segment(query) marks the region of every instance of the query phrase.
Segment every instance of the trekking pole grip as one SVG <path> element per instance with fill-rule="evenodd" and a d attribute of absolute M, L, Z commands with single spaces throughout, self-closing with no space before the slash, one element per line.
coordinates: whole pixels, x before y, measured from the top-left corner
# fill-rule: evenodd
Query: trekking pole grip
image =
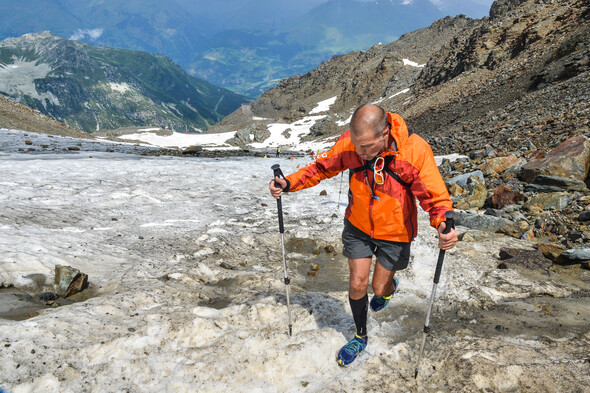
<path fill-rule="evenodd" d="M 442 269 L 443 262 L 444 260 L 445 250 L 440 250 L 434 277 L 434 284 L 438 284 L 440 277 Z M 443 230 L 443 234 L 449 233 L 454 226 L 454 221 L 455 211 L 447 211 L 445 214 L 445 229 Z"/>
<path fill-rule="evenodd" d="M 277 200 L 278 215 L 279 221 L 279 231 L 282 235 L 284 232 L 283 216 L 282 207 L 282 202 L 280 196 Z M 275 164 L 270 168 L 273 170 L 274 178 L 278 177 L 284 179 L 285 177 L 280 168 L 280 164 Z M 275 179 L 275 186 L 277 187 L 281 187 L 281 186 Z"/>

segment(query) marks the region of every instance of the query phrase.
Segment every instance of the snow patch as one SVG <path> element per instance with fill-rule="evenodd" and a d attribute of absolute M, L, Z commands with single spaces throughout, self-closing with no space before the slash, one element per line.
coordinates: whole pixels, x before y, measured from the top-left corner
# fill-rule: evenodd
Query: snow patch
<path fill-rule="evenodd" d="M 128 91 L 132 90 L 130 86 L 126 83 L 115 83 L 111 82 L 110 81 L 109 86 L 112 89 L 110 90 L 116 91 L 122 94 Z"/>
<path fill-rule="evenodd" d="M 422 68 L 426 65 L 424 64 L 419 65 L 419 64 L 408 59 L 403 58 L 403 64 L 405 65 L 409 65 L 415 67 Z"/>
<path fill-rule="evenodd" d="M 34 61 L 14 60 L 12 64 L 4 65 L 0 63 L 0 90 L 9 97 L 20 97 L 26 95 L 42 102 L 45 106 L 47 101 L 54 105 L 60 105 L 58 98 L 51 92 L 47 92 L 39 93 L 36 88 L 35 83 L 35 79 L 43 79 L 53 70 L 50 65 L 43 63 L 38 63 Z"/>
<path fill-rule="evenodd" d="M 395 97 L 401 94 L 404 94 L 410 91 L 409 87 L 405 89 L 400 91 L 388 97 L 384 97 L 372 103 L 376 105 L 378 104 L 386 99 L 390 99 Z"/>
<path fill-rule="evenodd" d="M 317 104 L 315 108 L 310 111 L 309 114 L 315 114 L 324 112 L 328 111 L 330 107 L 334 104 L 337 99 L 337 96 L 334 96 L 334 97 L 321 101 Z"/>
<path fill-rule="evenodd" d="M 184 148 L 192 146 L 214 147 L 218 149 L 222 148 L 229 149 L 238 149 L 225 143 L 225 142 L 235 136 L 236 132 L 198 134 L 184 134 L 175 132 L 171 135 L 162 136 L 149 132 L 144 132 L 125 135 L 118 137 L 122 139 L 137 140 L 148 143 L 152 145 L 163 147 L 173 147 Z"/>

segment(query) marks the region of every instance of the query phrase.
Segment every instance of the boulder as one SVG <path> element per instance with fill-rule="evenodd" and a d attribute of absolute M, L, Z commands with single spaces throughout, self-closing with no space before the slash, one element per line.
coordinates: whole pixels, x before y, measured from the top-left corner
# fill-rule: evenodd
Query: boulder
<path fill-rule="evenodd" d="M 478 167 L 486 177 L 494 174 L 498 174 L 508 170 L 511 171 L 516 171 L 523 166 L 527 161 L 514 155 L 508 155 L 510 156 L 499 157 L 487 160 Z"/>
<path fill-rule="evenodd" d="M 190 146 L 183 150 L 182 153 L 184 155 L 200 155 L 202 152 L 204 147 L 196 145 L 194 146 Z"/>
<path fill-rule="evenodd" d="M 458 211 L 455 217 L 455 221 L 457 225 L 464 226 L 468 228 L 495 232 L 508 225 L 513 225 L 514 223 L 507 219 L 500 217 L 496 217 L 488 215 L 481 215 L 472 212 L 468 212 Z"/>
<path fill-rule="evenodd" d="M 465 195 L 468 193 L 467 190 L 466 190 L 457 184 L 453 184 L 448 187 L 448 191 L 450 195 L 451 196 L 456 197 Z"/>
<path fill-rule="evenodd" d="M 507 206 L 515 204 L 522 200 L 523 196 L 521 193 L 512 190 L 508 187 L 502 184 L 493 190 L 493 195 L 491 199 L 491 204 L 494 209 L 501 209 Z"/>
<path fill-rule="evenodd" d="M 502 248 L 499 253 L 499 256 L 502 261 L 498 266 L 498 268 L 504 269 L 516 267 L 522 267 L 530 270 L 541 269 L 547 271 L 552 265 L 552 261 L 548 259 L 538 250 L 517 249 L 509 248 Z"/>
<path fill-rule="evenodd" d="M 483 184 L 485 182 L 483 173 L 479 170 L 476 171 L 472 172 L 471 172 L 456 176 L 446 181 L 447 188 L 454 184 L 457 184 L 464 189 L 467 189 L 467 183 L 468 179 L 472 176 L 476 176 L 480 178 Z"/>
<path fill-rule="evenodd" d="M 557 192 L 553 193 L 542 193 L 535 196 L 529 199 L 523 206 L 523 208 L 530 211 L 541 210 L 562 210 L 573 200 L 575 196 L 567 192 Z"/>
<path fill-rule="evenodd" d="M 524 190 L 527 192 L 531 191 L 534 192 L 557 192 L 566 190 L 571 191 L 585 191 L 587 188 L 585 182 L 577 179 L 548 175 L 537 175 L 535 178 L 535 183 L 525 185 Z"/>
<path fill-rule="evenodd" d="M 572 183 L 577 186 L 586 180 L 590 167 L 590 139 L 580 135 L 567 140 L 552 150 L 543 158 L 530 161 L 521 168 L 520 175 L 522 179 L 528 183 L 541 184 L 548 179 L 554 183 L 553 186 L 562 186 L 564 190 L 572 184 L 567 179 L 572 179 L 580 181 Z"/>
<path fill-rule="evenodd" d="M 582 261 L 586 261 L 590 260 L 590 248 L 577 248 L 575 249 L 568 249 L 564 251 L 561 255 L 561 256 L 566 258 L 571 261 L 578 261 L 579 264 Z"/>
<path fill-rule="evenodd" d="M 88 285 L 88 276 L 77 269 L 70 266 L 55 265 L 54 291 L 57 296 L 64 297 L 70 296 L 85 289 Z"/>
<path fill-rule="evenodd" d="M 467 196 L 458 198 L 453 198 L 454 202 L 454 207 L 460 209 L 469 209 L 476 208 L 478 209 L 484 206 L 487 198 L 487 190 L 485 185 L 483 181 L 478 175 L 473 175 L 468 178 L 466 187 L 469 193 Z"/>
<path fill-rule="evenodd" d="M 539 243 L 538 246 L 538 250 L 547 258 L 554 262 L 556 262 L 560 256 L 565 250 L 565 247 L 559 244 L 551 243 Z"/>

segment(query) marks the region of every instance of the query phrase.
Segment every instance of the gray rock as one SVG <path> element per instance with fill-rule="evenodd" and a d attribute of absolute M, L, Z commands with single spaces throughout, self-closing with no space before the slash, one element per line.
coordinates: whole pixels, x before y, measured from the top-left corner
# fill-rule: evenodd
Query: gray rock
<path fill-rule="evenodd" d="M 446 181 L 447 187 L 453 184 L 456 184 L 460 186 L 465 189 L 469 188 L 468 187 L 467 183 L 468 179 L 472 176 L 476 176 L 480 178 L 482 182 L 482 183 L 486 184 L 485 183 L 484 177 L 482 171 L 478 170 L 476 170 L 476 171 L 456 176 Z"/>
<path fill-rule="evenodd" d="M 586 184 L 582 181 L 577 179 L 565 177 L 548 175 L 537 175 L 534 179 L 534 183 L 529 184 L 524 187 L 525 191 L 546 192 L 555 192 L 568 190 L 571 191 L 586 191 L 587 189 Z"/>
<path fill-rule="evenodd" d="M 590 248 L 578 248 L 576 249 L 571 249 L 565 250 L 562 254 L 562 256 L 567 258 L 571 260 L 576 260 L 585 261 L 590 260 Z"/>
<path fill-rule="evenodd" d="M 57 296 L 66 297 L 82 290 L 88 286 L 88 276 L 79 270 L 69 266 L 56 265 L 55 268 L 54 289 Z"/>
<path fill-rule="evenodd" d="M 568 206 L 569 203 L 574 199 L 575 195 L 565 192 L 558 192 L 554 193 L 543 193 L 529 199 L 523 206 L 524 209 L 531 210 L 537 208 L 544 210 L 561 210 Z"/>
<path fill-rule="evenodd" d="M 462 211 L 458 211 L 455 217 L 455 221 L 457 225 L 459 225 L 474 229 L 490 231 L 497 231 L 506 226 L 513 225 L 513 224 L 510 220 L 500 217 L 496 217 L 488 215 L 471 214 L 467 212 Z"/>

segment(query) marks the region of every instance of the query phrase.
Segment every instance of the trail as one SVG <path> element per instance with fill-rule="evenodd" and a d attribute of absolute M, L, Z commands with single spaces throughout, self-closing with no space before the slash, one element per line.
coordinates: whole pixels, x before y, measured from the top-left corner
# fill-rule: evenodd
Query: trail
<path fill-rule="evenodd" d="M 437 257 L 436 236 L 423 212 L 419 219 L 420 235 L 413 245 L 410 267 L 399 274 L 400 290 L 385 311 L 369 314 L 368 326 L 370 342 L 365 355 L 347 369 L 341 369 L 334 360 L 338 350 L 354 333 L 348 301 L 348 273 L 340 242 L 344 210 L 337 205 L 340 183 L 338 176 L 310 189 L 283 197 L 287 265 L 290 277 L 293 336 L 287 336 L 287 312 L 275 201 L 267 194 L 272 164 L 278 162 L 286 174 L 309 160 L 245 158 L 211 159 L 144 157 L 133 154 L 79 152 L 66 154 L 1 154 L 0 245 L 2 283 L 35 295 L 51 287 L 55 264 L 73 265 L 89 275 L 91 286 L 86 299 L 56 308 L 41 308 L 38 315 L 21 321 L 0 319 L 0 385 L 14 393 L 119 391 L 146 392 L 215 392 L 222 390 L 264 392 L 356 392 L 360 391 L 447 392 L 581 392 L 589 389 L 590 335 L 590 272 L 575 267 L 550 269 L 550 273 L 523 269 L 498 269 L 497 251 L 503 246 L 531 248 L 531 242 L 470 230 L 476 241 L 462 242 L 446 254 L 418 380 L 413 377 Z M 314 263 L 319 267 L 315 275 L 309 275 Z"/>

